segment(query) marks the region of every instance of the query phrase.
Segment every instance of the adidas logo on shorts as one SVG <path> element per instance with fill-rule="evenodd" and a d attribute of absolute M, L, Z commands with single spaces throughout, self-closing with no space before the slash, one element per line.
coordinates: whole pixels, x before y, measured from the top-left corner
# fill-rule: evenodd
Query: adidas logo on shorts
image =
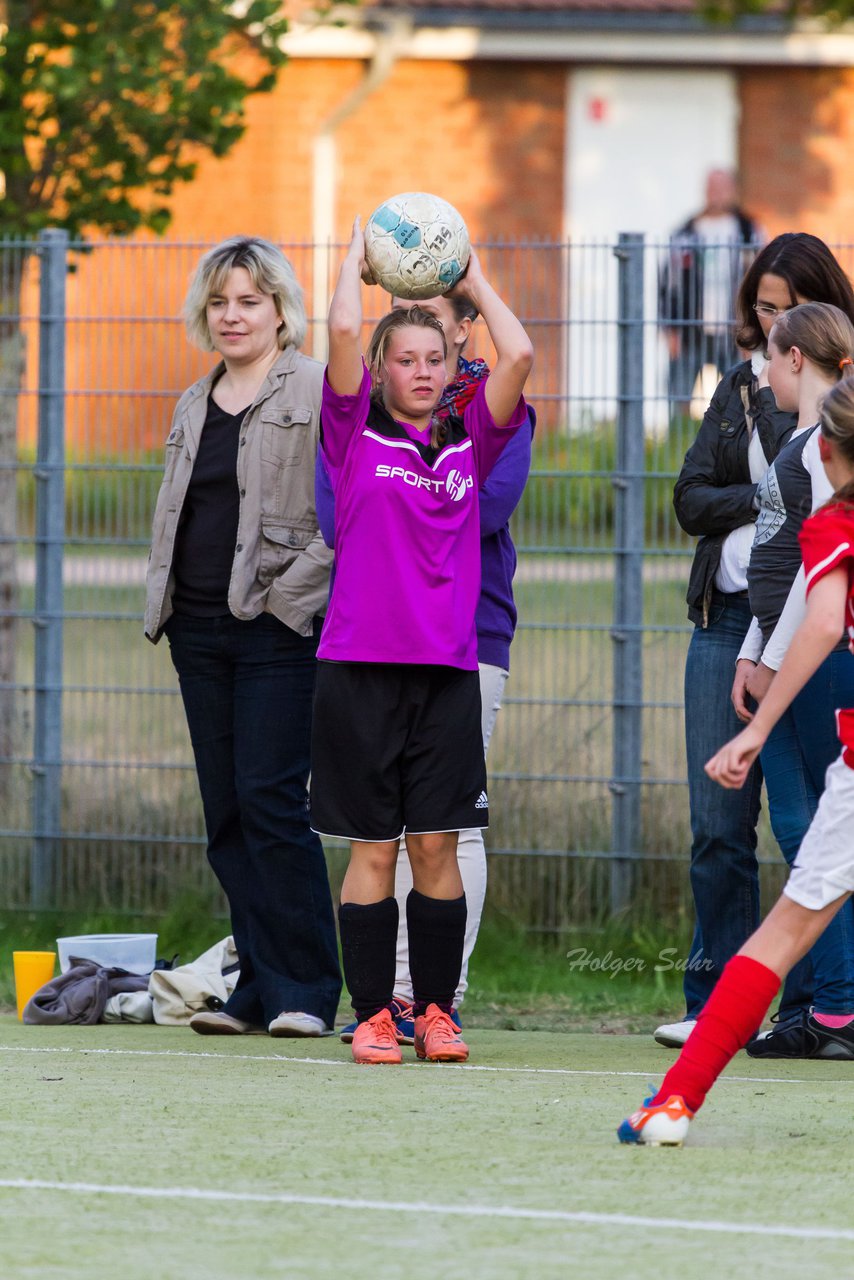
<path fill-rule="evenodd" d="M 486 791 L 482 791 L 480 794 L 478 799 L 475 804 L 475 809 L 484 809 L 488 808 L 488 800 Z"/>

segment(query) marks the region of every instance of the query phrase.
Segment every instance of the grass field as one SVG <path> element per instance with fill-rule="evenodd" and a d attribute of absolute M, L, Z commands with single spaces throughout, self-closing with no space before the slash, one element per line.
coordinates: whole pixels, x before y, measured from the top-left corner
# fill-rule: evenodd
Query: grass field
<path fill-rule="evenodd" d="M 0 1017 L 2 1145 L 0 1149 L 0 1274 L 13 1280 L 272 1280 L 353 1276 L 456 1280 L 644 1279 L 651 1277 L 835 1278 L 852 1275 L 851 1138 L 854 1073 L 847 1064 L 753 1062 L 742 1055 L 731 1065 L 681 1150 L 620 1148 L 613 1130 L 674 1058 L 646 1037 L 471 1030 L 472 1061 L 465 1068 L 419 1064 L 410 1049 L 403 1068 L 356 1068 L 336 1037 L 318 1041 L 202 1040 L 185 1029 L 114 1027 L 37 1029 Z"/>
<path fill-rule="evenodd" d="M 490 905 L 484 915 L 470 968 L 465 1010 L 466 1025 L 486 1029 L 524 1030 L 639 1031 L 678 1016 L 682 1006 L 682 973 L 668 958 L 687 955 L 690 933 L 689 921 L 611 924 L 574 930 L 561 939 L 535 939 Z M 40 913 L 0 912 L 0 1014 L 15 1008 L 12 955 L 14 950 L 55 950 L 57 936 L 125 931 L 158 933 L 157 955 L 185 964 L 228 933 L 227 920 L 212 916 L 197 898 L 186 896 L 166 915 L 125 917 L 98 913 Z M 352 1015 L 346 991 L 339 1007 L 339 1021 L 348 1023 Z M 614 965 L 613 960 L 632 957 L 632 965 Z"/>

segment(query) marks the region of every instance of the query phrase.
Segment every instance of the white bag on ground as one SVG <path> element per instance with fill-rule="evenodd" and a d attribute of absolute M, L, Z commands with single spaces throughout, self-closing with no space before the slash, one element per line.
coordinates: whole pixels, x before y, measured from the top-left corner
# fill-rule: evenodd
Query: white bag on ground
<path fill-rule="evenodd" d="M 238 958 L 233 938 L 229 935 L 193 961 L 169 970 L 156 970 L 152 972 L 149 983 L 149 990 L 153 1003 L 154 1022 L 163 1025 L 186 1025 L 194 1013 L 221 1008 L 235 987 L 239 976 Z"/>
<path fill-rule="evenodd" d="M 153 1022 L 153 1005 L 151 996 L 149 991 L 122 993 L 112 997 L 106 1003 L 101 1019 L 102 1023 L 112 1023 L 127 1022 L 139 1024 Z"/>

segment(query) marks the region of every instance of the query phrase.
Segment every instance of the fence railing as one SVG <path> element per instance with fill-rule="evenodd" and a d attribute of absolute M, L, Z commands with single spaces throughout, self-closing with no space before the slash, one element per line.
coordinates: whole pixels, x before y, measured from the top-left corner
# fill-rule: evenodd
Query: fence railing
<path fill-rule="evenodd" d="M 155 243 L 69 244 L 62 233 L 47 231 L 35 244 L 0 243 L 0 584 L 0 846 L 0 883 L 6 905 L 162 910 L 181 884 L 209 893 L 201 814 L 189 742 L 166 645 L 153 648 L 142 637 L 143 584 L 149 531 L 172 402 L 210 360 L 186 345 L 179 317 L 186 282 L 204 246 Z M 703 326 L 703 317 L 661 318 L 661 279 L 669 248 L 626 233 L 617 243 L 487 245 L 480 252 L 486 268 L 528 326 L 538 355 L 528 397 L 539 411 L 531 479 L 512 526 L 519 556 L 516 589 L 519 619 L 506 695 L 490 749 L 493 893 L 533 927 L 553 930 L 580 916 L 624 909 L 648 892 L 666 906 L 683 897 L 689 844 L 681 716 L 683 664 L 688 635 L 683 595 L 693 546 L 676 525 L 669 497 L 707 389 L 675 390 L 665 331 Z M 285 245 L 308 297 L 314 296 L 313 271 L 323 269 L 328 286 L 340 250 Z M 476 325 L 470 351 L 490 356 L 486 332 Z M 312 316 L 308 351 L 325 318 Z M 765 839 L 765 862 L 776 863 L 774 843 Z M 371 298 L 378 316 L 388 300 L 377 291 Z"/>

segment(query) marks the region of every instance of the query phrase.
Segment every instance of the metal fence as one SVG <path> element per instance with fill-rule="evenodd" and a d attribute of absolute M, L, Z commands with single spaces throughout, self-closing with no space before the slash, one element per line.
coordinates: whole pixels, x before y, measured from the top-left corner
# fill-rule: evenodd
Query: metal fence
<path fill-rule="evenodd" d="M 189 741 L 168 653 L 143 640 L 141 623 L 148 530 L 161 471 L 163 444 L 174 399 L 210 362 L 187 345 L 179 318 L 184 289 L 204 245 L 110 242 L 70 245 L 60 232 L 45 232 L 37 243 L 0 243 L 0 883 L 6 906 L 161 911 L 186 887 L 213 901 Z M 682 672 L 688 635 L 683 594 L 693 546 L 676 525 L 669 496 L 707 387 L 692 406 L 668 395 L 669 366 L 658 297 L 667 248 L 626 233 L 617 243 L 489 245 L 482 249 L 486 270 L 525 321 L 538 354 L 528 396 L 539 412 L 531 479 L 512 526 L 519 554 L 516 592 L 520 618 L 506 694 L 489 753 L 493 823 L 488 833 L 493 901 L 533 928 L 551 930 L 645 900 L 669 910 L 685 899 L 689 842 L 682 725 Z M 285 245 L 310 300 L 326 297 L 340 248 Z M 322 356 L 326 317 L 314 313 L 305 349 Z M 469 349 L 489 357 L 486 331 L 477 325 Z M 776 864 L 776 848 L 766 834 L 764 860 Z"/>

